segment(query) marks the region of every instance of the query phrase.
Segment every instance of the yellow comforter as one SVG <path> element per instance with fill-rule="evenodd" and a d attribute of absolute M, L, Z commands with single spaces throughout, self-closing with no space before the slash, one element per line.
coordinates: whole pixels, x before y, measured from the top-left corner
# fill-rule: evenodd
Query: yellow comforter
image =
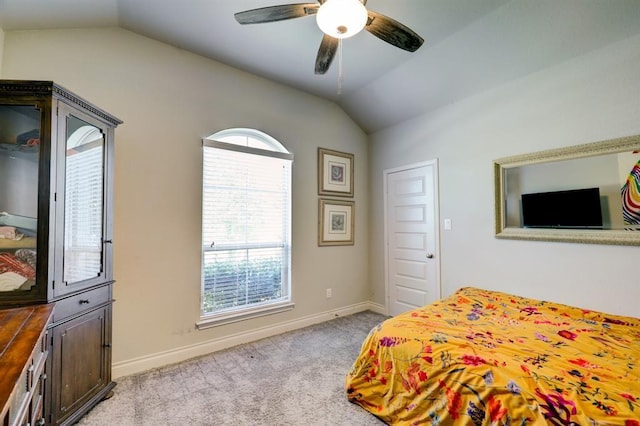
<path fill-rule="evenodd" d="M 599 425 L 640 426 L 640 319 L 607 314 L 475 288 L 462 288 L 448 298 L 387 320 L 372 330 L 362 346 L 362 351 L 345 379 L 348 398 L 388 423 L 396 425 Z"/>

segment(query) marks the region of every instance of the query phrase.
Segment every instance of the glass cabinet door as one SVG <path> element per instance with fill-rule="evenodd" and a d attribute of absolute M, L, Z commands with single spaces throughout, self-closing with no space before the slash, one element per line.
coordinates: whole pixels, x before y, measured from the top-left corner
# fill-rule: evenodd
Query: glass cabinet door
<path fill-rule="evenodd" d="M 3 298 L 14 297 L 19 298 L 26 294 L 36 292 L 37 229 L 38 205 L 38 183 L 41 121 L 41 111 L 33 105 L 22 105 L 0 104 L 0 290 Z"/>
<path fill-rule="evenodd" d="M 95 279 L 101 279 L 104 272 L 104 198 L 105 176 L 104 170 L 105 158 L 105 135 L 99 127 L 72 114 L 65 115 L 64 176 L 64 209 L 62 267 L 62 280 L 67 290 L 95 283 Z"/>

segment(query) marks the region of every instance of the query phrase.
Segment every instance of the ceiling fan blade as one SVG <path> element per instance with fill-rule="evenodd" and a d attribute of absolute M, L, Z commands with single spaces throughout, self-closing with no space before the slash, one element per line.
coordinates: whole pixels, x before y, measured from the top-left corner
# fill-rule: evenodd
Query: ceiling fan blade
<path fill-rule="evenodd" d="M 376 12 L 368 11 L 369 19 L 365 29 L 372 34 L 382 40 L 406 51 L 413 52 L 417 50 L 423 43 L 424 39 L 408 27 L 391 18 Z"/>
<path fill-rule="evenodd" d="M 335 56 L 338 47 L 339 39 L 331 37 L 327 35 L 324 35 L 319 49 L 317 54 L 315 66 L 315 74 L 325 74 L 329 68 Z"/>
<path fill-rule="evenodd" d="M 251 24 L 273 22 L 303 17 L 316 14 L 320 6 L 318 3 L 300 3 L 298 4 L 289 4 L 253 9 L 236 13 L 234 14 L 236 21 L 242 24 Z"/>

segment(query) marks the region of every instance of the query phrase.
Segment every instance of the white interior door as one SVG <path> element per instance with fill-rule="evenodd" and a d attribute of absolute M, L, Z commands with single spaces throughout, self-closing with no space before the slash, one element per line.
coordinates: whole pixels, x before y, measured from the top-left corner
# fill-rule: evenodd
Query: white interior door
<path fill-rule="evenodd" d="M 385 172 L 386 196 L 385 204 L 387 285 L 388 309 L 390 315 L 395 315 L 434 302 L 440 298 L 440 276 L 437 192 L 437 161 L 430 162 Z"/>

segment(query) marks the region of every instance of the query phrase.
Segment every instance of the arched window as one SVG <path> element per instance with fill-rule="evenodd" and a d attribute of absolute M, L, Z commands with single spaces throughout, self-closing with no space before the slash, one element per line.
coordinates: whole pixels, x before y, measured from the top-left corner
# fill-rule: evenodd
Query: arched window
<path fill-rule="evenodd" d="M 293 156 L 277 140 L 262 132 L 251 129 L 230 129 L 213 134 L 203 140 L 202 270 L 201 321 L 197 324 L 201 328 L 293 308 L 290 288 L 291 230 L 291 167 Z"/>

